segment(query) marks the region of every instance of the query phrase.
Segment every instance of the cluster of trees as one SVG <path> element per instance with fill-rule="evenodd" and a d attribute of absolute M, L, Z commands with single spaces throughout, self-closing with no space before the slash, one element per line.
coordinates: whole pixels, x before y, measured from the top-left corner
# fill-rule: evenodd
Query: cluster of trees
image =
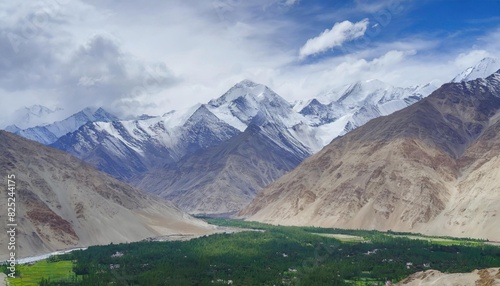
<path fill-rule="evenodd" d="M 398 281 L 415 272 L 431 268 L 446 272 L 468 272 L 474 269 L 500 266 L 500 248 L 486 245 L 473 246 L 459 245 L 449 246 L 437 245 L 425 240 L 413 240 L 389 236 L 379 232 L 361 231 L 348 231 L 344 234 L 360 235 L 368 239 L 371 243 L 343 243 L 335 239 L 314 234 L 320 232 L 328 232 L 316 228 L 282 227 L 252 223 L 217 220 L 218 224 L 262 229 L 265 231 L 252 231 L 230 234 L 219 234 L 186 241 L 160 242 L 146 242 L 90 247 L 84 251 L 76 251 L 59 258 L 75 261 L 74 272 L 82 278 L 77 281 L 56 282 L 44 281 L 44 286 L 55 285 L 228 285 L 311 285 L 353 285 L 367 281 L 381 285 L 388 281 Z"/>

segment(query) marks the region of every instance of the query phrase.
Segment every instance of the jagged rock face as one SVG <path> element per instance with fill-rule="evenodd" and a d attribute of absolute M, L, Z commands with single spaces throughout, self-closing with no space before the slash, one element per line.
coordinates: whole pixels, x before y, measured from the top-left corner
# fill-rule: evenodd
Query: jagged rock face
<path fill-rule="evenodd" d="M 170 203 L 142 192 L 94 169 L 82 161 L 66 153 L 39 144 L 4 131 L 0 131 L 0 161 L 1 177 L 6 178 L 8 174 L 14 174 L 16 183 L 17 237 L 17 258 L 30 256 L 67 248 L 120 242 L 135 241 L 150 237 L 174 233 L 210 233 L 210 228 L 206 224 L 190 217 Z M 4 230 L 0 235 L 0 260 L 7 257 L 7 237 Z M 7 200 L 0 200 L 1 209 L 7 209 Z M 7 221 L 7 211 L 0 214 L 1 221 Z"/>
<path fill-rule="evenodd" d="M 283 224 L 413 231 L 443 235 L 469 236 L 500 240 L 500 230 L 496 227 L 500 213 L 500 160 L 500 126 L 500 73 L 486 79 L 445 85 L 424 100 L 389 116 L 378 118 L 342 137 L 336 139 L 319 153 L 306 160 L 298 167 L 262 191 L 240 214 L 252 220 Z"/>

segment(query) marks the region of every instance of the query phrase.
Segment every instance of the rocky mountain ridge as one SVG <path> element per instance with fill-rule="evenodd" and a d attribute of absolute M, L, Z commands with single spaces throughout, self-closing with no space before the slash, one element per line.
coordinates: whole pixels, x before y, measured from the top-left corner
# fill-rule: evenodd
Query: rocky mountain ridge
<path fill-rule="evenodd" d="M 292 105 L 266 86 L 245 79 L 227 91 L 224 95 L 205 104 L 197 105 L 184 112 L 174 111 L 158 117 L 135 120 L 108 122 L 90 122 L 78 130 L 60 138 L 52 146 L 70 153 L 92 164 L 101 170 L 115 177 L 172 200 L 180 205 L 184 210 L 195 213 L 206 213 L 235 212 L 248 203 L 258 190 L 292 169 L 305 158 L 316 152 L 340 133 L 332 132 L 331 122 L 324 121 L 321 125 L 304 112 L 297 112 Z M 379 91 L 386 103 L 402 99 L 407 93 L 391 94 Z M 200 174 L 199 166 L 208 166 L 207 161 L 213 166 L 208 173 Z M 243 146 L 250 151 L 253 157 L 240 157 Z M 375 95 L 364 87 L 365 96 L 374 102 Z M 333 128 L 341 127 L 343 133 L 346 124 L 334 122 Z M 353 92 L 342 97 L 344 101 L 360 93 Z M 212 207 L 204 198 L 213 196 Z M 375 112 L 363 117 L 378 116 L 381 112 Z M 227 203 L 220 203 L 220 198 L 225 198 Z M 225 148 L 236 152 L 222 152 Z M 231 162 L 232 169 L 225 166 Z M 254 170 L 255 166 L 261 166 L 259 170 Z M 241 170 L 238 174 L 230 170 Z M 256 137 L 249 139 L 249 133 Z M 199 158 L 204 158 L 205 162 L 201 162 Z"/>
<path fill-rule="evenodd" d="M 268 87 L 244 79 L 220 97 L 183 111 L 172 111 L 157 117 L 144 116 L 131 120 L 91 120 L 77 130 L 60 137 L 52 146 L 70 153 L 92 164 L 100 170 L 143 189 L 166 197 L 181 205 L 187 211 L 195 213 L 233 212 L 245 205 L 258 190 L 294 168 L 300 161 L 317 152 L 335 138 L 361 126 L 373 118 L 387 115 L 418 102 L 436 88 L 430 84 L 408 88 L 395 87 L 377 80 L 360 81 L 337 90 L 331 90 L 303 104 L 290 104 Z M 219 150 L 242 150 L 243 146 L 249 150 L 253 157 L 242 157 L 240 152 L 232 153 Z M 201 174 L 197 167 L 206 166 L 208 161 L 213 167 L 210 172 Z M 213 191 L 213 208 L 203 198 Z M 225 193 L 228 203 L 214 203 Z M 248 140 L 248 133 L 257 136 L 255 140 Z M 260 170 L 248 169 L 252 166 L 261 166 Z M 231 161 L 231 169 L 225 165 Z M 202 163 L 197 157 L 207 161 Z M 280 158 L 271 154 L 280 154 Z M 265 158 L 258 154 L 266 154 Z"/>
<path fill-rule="evenodd" d="M 410 231 L 439 235 L 466 236 L 499 240 L 500 232 L 495 226 L 498 222 L 497 216 L 500 212 L 500 191 L 497 179 L 500 175 L 500 115 L 500 76 L 498 72 L 485 79 L 444 85 L 425 99 L 391 115 L 378 118 L 335 140 L 321 151 L 306 160 L 295 169 L 264 189 L 240 214 L 248 219 L 277 224 L 308 225 L 331 227 Z"/>
<path fill-rule="evenodd" d="M 106 122 L 115 121 L 119 118 L 108 112 L 102 108 L 86 108 L 81 111 L 76 113 L 65 119 L 48 124 L 41 125 L 23 129 L 13 126 L 8 127 L 6 130 L 31 140 L 36 141 L 45 145 L 49 145 L 57 141 L 60 137 L 76 130 L 86 123 L 99 121 Z"/>

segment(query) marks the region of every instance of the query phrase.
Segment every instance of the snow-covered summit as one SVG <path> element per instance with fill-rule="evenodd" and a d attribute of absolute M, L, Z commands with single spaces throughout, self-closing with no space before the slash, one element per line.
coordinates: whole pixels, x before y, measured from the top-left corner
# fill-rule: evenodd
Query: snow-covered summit
<path fill-rule="evenodd" d="M 397 87 L 376 79 L 360 81 L 338 88 L 330 89 L 317 96 L 317 100 L 315 99 L 308 101 L 305 105 L 300 102 L 295 104 L 295 109 L 300 106 L 300 113 L 306 117 L 309 125 L 315 127 L 316 131 L 314 136 L 321 134 L 323 145 L 327 144 L 336 137 L 344 134 L 376 117 L 387 115 L 404 108 L 416 102 L 432 93 L 437 87 L 430 83 L 428 84 L 409 87 Z"/>
<path fill-rule="evenodd" d="M 489 57 L 482 59 L 479 63 L 472 67 L 467 68 L 467 69 L 458 75 L 451 81 L 456 83 L 464 81 L 469 81 L 474 80 L 480 78 L 486 78 L 500 69 L 500 58 L 495 58 Z"/>
<path fill-rule="evenodd" d="M 290 117 L 297 113 L 293 111 L 292 105 L 268 87 L 262 84 L 258 84 L 249 80 L 243 80 L 235 85 L 219 98 L 211 100 L 207 105 L 207 108 L 220 119 L 226 122 L 241 131 L 245 130 L 253 119 L 259 112 L 272 121 L 277 122 L 282 122 L 289 121 Z"/>
<path fill-rule="evenodd" d="M 364 104 L 364 102 L 368 101 L 373 103 L 378 101 L 383 100 L 387 101 L 393 98 L 400 97 L 403 90 L 395 87 L 389 84 L 383 82 L 379 80 L 369 80 L 357 82 L 349 86 L 348 88 L 337 101 L 337 103 L 342 104 L 348 108 L 352 108 L 360 105 L 360 103 Z"/>
<path fill-rule="evenodd" d="M 62 136 L 68 133 L 76 130 L 87 122 L 93 122 L 102 121 L 106 122 L 119 120 L 116 116 L 108 112 L 102 108 L 92 108 L 88 107 L 62 120 L 59 120 L 49 124 L 45 124 L 23 129 L 18 129 L 15 133 L 28 139 L 47 145 L 52 143 Z"/>
<path fill-rule="evenodd" d="M 232 102 L 240 98 L 245 98 L 246 100 L 260 102 L 265 100 L 270 101 L 275 101 L 280 104 L 290 105 L 289 103 L 265 85 L 256 83 L 247 79 L 246 79 L 236 84 L 220 97 L 216 99 L 211 100 L 208 104 L 216 107 Z"/>
<path fill-rule="evenodd" d="M 32 106 L 26 107 L 21 108 L 15 111 L 12 118 L 9 123 L 10 125 L 15 126 L 20 129 L 24 129 L 32 127 L 39 125 L 43 125 L 51 123 L 62 118 L 58 118 L 61 116 L 63 109 L 61 108 L 49 108 L 45 106 L 36 104 Z"/>

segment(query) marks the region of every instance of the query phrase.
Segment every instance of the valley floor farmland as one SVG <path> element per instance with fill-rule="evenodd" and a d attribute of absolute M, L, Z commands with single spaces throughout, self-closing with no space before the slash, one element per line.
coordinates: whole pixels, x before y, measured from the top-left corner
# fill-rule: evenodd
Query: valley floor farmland
<path fill-rule="evenodd" d="M 41 285 L 237 285 L 383 285 L 388 281 L 397 282 L 416 272 L 432 269 L 453 273 L 500 266 L 500 248 L 486 244 L 482 241 L 447 238 L 447 243 L 443 244 L 438 240 L 409 239 L 401 236 L 414 234 L 403 234 L 372 231 L 332 229 L 308 227 L 287 227 L 235 220 L 209 219 L 210 223 L 222 226 L 248 228 L 259 230 L 227 234 L 217 234 L 186 241 L 146 242 L 90 247 L 84 251 L 77 251 L 56 258 L 61 261 L 74 262 L 72 270 L 77 279 L 67 279 L 63 282 L 52 279 Z M 351 238 L 343 241 L 330 236 L 342 238 Z"/>

